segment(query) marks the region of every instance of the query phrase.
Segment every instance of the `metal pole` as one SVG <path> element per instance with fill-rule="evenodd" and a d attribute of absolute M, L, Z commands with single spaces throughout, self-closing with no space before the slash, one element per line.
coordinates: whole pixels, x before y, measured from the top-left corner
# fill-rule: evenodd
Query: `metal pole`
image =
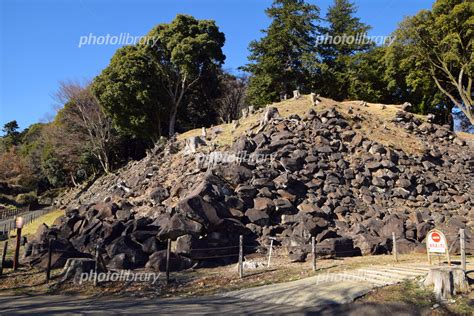
<path fill-rule="evenodd" d="M 465 244 L 465 231 L 464 229 L 460 229 L 460 240 L 461 256 L 461 260 L 462 268 L 465 272 L 466 270 L 466 261 Z"/>
<path fill-rule="evenodd" d="M 398 262 L 398 257 L 397 246 L 396 237 L 394 232 L 392 232 L 393 247 L 392 248 L 393 254 L 396 262 Z"/>
<path fill-rule="evenodd" d="M 167 244 L 166 261 L 166 283 L 169 284 L 169 264 L 170 260 L 171 244 L 171 239 L 168 238 Z"/>
<path fill-rule="evenodd" d="M 315 236 L 312 236 L 311 240 L 312 246 L 312 267 L 313 271 L 316 271 L 316 245 Z"/>
<path fill-rule="evenodd" d="M 268 268 L 270 265 L 271 258 L 273 246 L 273 239 L 274 238 L 270 239 L 270 246 L 268 259 L 267 266 Z"/>
<path fill-rule="evenodd" d="M 13 270 L 16 271 L 17 271 L 19 264 L 19 255 L 21 239 L 21 228 L 17 228 L 16 244 L 15 249 L 13 265 Z"/>
<path fill-rule="evenodd" d="M 5 240 L 4 245 L 3 251 L 0 264 L 0 277 L 3 273 L 3 270 L 4 264 L 6 257 L 8 246 L 8 241 L 6 241 Z"/>
<path fill-rule="evenodd" d="M 239 266 L 238 264 L 239 270 L 239 278 L 243 278 L 243 237 L 241 234 L 239 237 Z"/>

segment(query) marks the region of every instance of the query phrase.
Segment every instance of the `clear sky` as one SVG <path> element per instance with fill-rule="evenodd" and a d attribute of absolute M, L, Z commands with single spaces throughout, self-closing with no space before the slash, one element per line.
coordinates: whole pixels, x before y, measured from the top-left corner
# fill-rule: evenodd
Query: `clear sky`
<path fill-rule="evenodd" d="M 227 57 L 224 68 L 232 70 L 246 63 L 248 42 L 261 36 L 260 30 L 268 27 L 269 21 L 263 10 L 271 5 L 272 0 L 99 0 L 0 0 L 0 126 L 9 121 L 16 119 L 22 129 L 33 123 L 44 120 L 52 113 L 55 102 L 53 96 L 58 87 L 58 81 L 72 79 L 90 79 L 97 75 L 108 63 L 118 45 L 88 45 L 79 47 L 80 36 L 99 36 L 129 34 L 134 36 L 145 35 L 154 25 L 165 22 L 170 22 L 178 12 L 190 14 L 200 19 L 214 19 L 226 36 L 225 53 Z M 355 1 L 359 9 L 358 16 L 373 28 L 369 35 L 389 35 L 396 27 L 403 17 L 431 7 L 433 0 L 360 0 Z M 333 0 L 307 1 L 318 5 L 323 15 Z"/>

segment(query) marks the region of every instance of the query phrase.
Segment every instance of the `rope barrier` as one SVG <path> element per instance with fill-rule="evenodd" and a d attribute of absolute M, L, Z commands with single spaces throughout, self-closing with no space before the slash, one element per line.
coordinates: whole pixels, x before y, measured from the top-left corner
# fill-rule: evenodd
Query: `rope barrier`
<path fill-rule="evenodd" d="M 240 255 L 238 254 L 232 254 L 228 255 L 215 256 L 203 257 L 193 257 L 192 259 L 196 260 L 213 259 L 221 258 L 232 257 L 237 257 Z"/>
<path fill-rule="evenodd" d="M 228 247 L 223 247 L 207 248 L 196 248 L 189 250 L 192 251 L 198 251 L 211 250 L 215 250 L 230 249 L 237 248 L 240 246 L 226 246 Z"/>

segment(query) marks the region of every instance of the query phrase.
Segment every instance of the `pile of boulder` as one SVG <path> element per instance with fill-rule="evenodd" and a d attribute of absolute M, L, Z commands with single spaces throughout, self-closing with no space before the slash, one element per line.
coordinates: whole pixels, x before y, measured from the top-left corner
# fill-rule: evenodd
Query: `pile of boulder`
<path fill-rule="evenodd" d="M 91 256 L 99 244 L 108 266 L 121 269 L 144 267 L 163 270 L 167 240 L 173 240 L 173 268 L 180 269 L 208 262 L 223 264 L 237 260 L 239 236 L 243 234 L 246 245 L 266 247 L 271 236 L 285 250 L 292 261 L 304 261 L 311 248 L 311 237 L 315 235 L 318 255 L 331 256 L 347 256 L 391 253 L 393 232 L 396 236 L 398 252 L 424 251 L 423 241 L 428 231 L 435 227 L 446 230 L 449 240 L 454 240 L 460 228 L 466 229 L 468 251 L 474 251 L 474 243 L 470 240 L 474 214 L 474 155 L 472 149 L 445 127 L 425 122 L 404 111 L 397 112 L 394 122 L 420 140 L 424 146 L 419 155 L 409 155 L 400 149 L 388 147 L 368 139 L 334 108 L 318 112 L 312 109 L 303 118 L 296 115 L 281 118 L 276 107 L 265 110 L 260 126 L 236 139 L 229 151 L 239 158 L 217 164 L 196 163 L 197 154 L 211 154 L 205 145 L 194 149 L 198 152 L 183 154 L 184 142 L 169 142 L 154 150 L 142 161 L 132 163 L 118 173 L 101 178 L 84 192 L 62 201 L 67 204 L 66 214 L 51 227 L 44 226 L 28 244 L 29 250 L 24 259 L 34 265 L 44 262 L 46 243 L 53 238 L 58 247 L 76 256 Z M 58 266 L 67 258 L 58 256 Z"/>

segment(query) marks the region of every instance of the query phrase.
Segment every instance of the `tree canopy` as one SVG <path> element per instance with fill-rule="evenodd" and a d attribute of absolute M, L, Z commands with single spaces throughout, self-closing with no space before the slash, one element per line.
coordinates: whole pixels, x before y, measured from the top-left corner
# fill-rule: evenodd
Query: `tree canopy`
<path fill-rule="evenodd" d="M 275 0 L 270 8 L 266 10 L 266 15 L 272 19 L 270 26 L 262 32 L 266 35 L 261 40 L 250 42 L 249 49 L 251 53 L 248 58 L 250 63 L 241 68 L 250 73 L 248 92 L 249 101 L 254 105 L 261 106 L 278 100 L 282 94 L 291 94 L 292 90 L 299 89 L 309 92 L 311 84 L 311 74 L 315 61 L 316 56 L 315 46 L 316 24 L 319 20 L 319 8 L 302 0 Z"/>
<path fill-rule="evenodd" d="M 440 91 L 460 110 L 468 117 L 472 124 L 474 124 L 474 105 L 472 97 L 472 90 L 474 67 L 474 2 L 459 0 L 437 0 L 434 4 L 432 10 L 422 10 L 417 15 L 405 19 L 400 25 L 398 33 L 400 37 L 396 39 L 410 50 L 411 56 L 406 58 L 413 58 L 417 68 L 423 69 L 410 74 L 412 80 L 417 80 L 427 73 Z"/>

